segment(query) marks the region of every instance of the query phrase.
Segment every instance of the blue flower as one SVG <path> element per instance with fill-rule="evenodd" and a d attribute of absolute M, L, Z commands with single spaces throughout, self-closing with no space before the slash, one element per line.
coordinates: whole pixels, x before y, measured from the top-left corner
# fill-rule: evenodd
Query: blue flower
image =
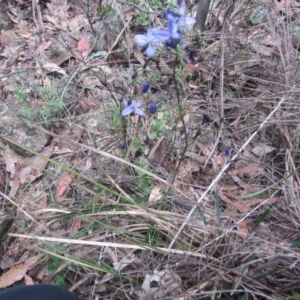
<path fill-rule="evenodd" d="M 150 82 L 148 81 L 146 81 L 142 83 L 141 88 L 142 93 L 146 93 L 150 88 Z"/>
<path fill-rule="evenodd" d="M 226 145 L 225 149 L 224 153 L 225 151 L 225 156 L 229 156 L 230 155 L 232 150 L 231 147 L 227 146 Z"/>
<path fill-rule="evenodd" d="M 177 19 L 170 18 L 172 19 L 168 20 L 168 29 L 169 37 L 165 42 L 165 44 L 167 47 L 176 48 L 176 46 L 180 43 L 182 35 L 180 31 L 179 32 L 178 24 L 176 20 Z"/>
<path fill-rule="evenodd" d="M 185 1 L 182 1 L 179 7 L 179 13 L 181 17 L 180 16 L 179 22 L 179 26 L 181 26 L 186 30 L 190 30 L 196 22 L 195 18 L 190 17 L 186 16 L 186 6 L 184 2 Z"/>
<path fill-rule="evenodd" d="M 149 111 L 151 114 L 155 114 L 157 111 L 157 104 L 155 103 L 151 103 L 149 106 Z"/>
<path fill-rule="evenodd" d="M 178 11 L 176 12 L 170 9 L 166 9 L 164 12 L 164 15 L 167 21 L 168 26 L 168 30 L 160 29 L 154 29 L 149 27 L 146 34 L 142 35 L 142 34 L 135 35 L 134 40 L 136 45 L 142 49 L 146 54 L 148 58 L 154 58 L 156 51 L 156 46 L 161 43 L 165 43 L 167 47 L 175 48 L 180 42 L 182 37 L 182 30 L 190 30 L 195 23 L 196 22 L 194 18 L 188 17 L 186 15 L 186 6 L 184 1 L 178 1 Z"/>
<path fill-rule="evenodd" d="M 138 74 L 135 70 L 134 73 L 131 75 L 131 79 L 134 81 L 136 78 L 137 80 Z"/>
<path fill-rule="evenodd" d="M 134 100 L 128 100 L 124 99 L 123 98 L 122 103 L 125 104 L 126 108 L 122 111 L 121 115 L 124 116 L 130 115 L 132 113 L 137 114 L 141 116 L 143 116 L 145 115 L 143 110 L 139 108 L 142 105 L 143 101 L 141 100 L 136 101 Z"/>
<path fill-rule="evenodd" d="M 169 21 L 171 19 L 177 20 L 178 22 L 178 20 L 181 16 L 177 13 L 169 8 L 168 8 L 164 10 L 164 16 L 167 21 Z"/>
<path fill-rule="evenodd" d="M 148 58 L 152 58 L 155 56 L 156 48 L 155 50 L 156 45 L 162 42 L 165 42 L 169 37 L 169 35 L 168 31 L 161 29 L 154 29 L 150 27 L 149 27 L 147 31 L 147 34 L 143 35 L 137 34 L 139 35 L 135 35 L 134 40 L 136 45 L 141 48 L 145 51 Z"/>
<path fill-rule="evenodd" d="M 167 21 L 174 20 L 172 21 L 176 22 L 179 28 L 179 29 L 188 30 L 192 29 L 192 28 L 196 21 L 195 18 L 190 17 L 186 16 L 186 6 L 183 0 L 181 2 L 179 5 L 178 13 L 170 9 L 166 9 L 164 13 L 164 15 Z"/>
<path fill-rule="evenodd" d="M 120 149 L 125 150 L 129 147 L 128 146 L 127 143 L 123 142 L 125 143 L 120 143 L 119 145 Z"/>
<path fill-rule="evenodd" d="M 173 10 L 169 9 L 164 10 L 164 15 L 167 21 L 168 26 L 169 38 L 165 43 L 167 47 L 176 48 L 176 46 L 180 43 L 182 36 L 182 31 L 186 30 L 190 30 L 195 23 L 196 22 L 194 18 L 188 17 L 186 15 L 186 7 L 183 0 L 178 4 L 179 8 L 177 12 Z"/>
<path fill-rule="evenodd" d="M 186 134 L 186 128 L 185 127 L 181 127 L 180 130 L 180 135 L 182 135 Z"/>

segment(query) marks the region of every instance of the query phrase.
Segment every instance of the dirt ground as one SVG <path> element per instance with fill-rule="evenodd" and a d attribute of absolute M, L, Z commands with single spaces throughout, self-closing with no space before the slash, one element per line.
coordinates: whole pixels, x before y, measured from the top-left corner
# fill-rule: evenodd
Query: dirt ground
<path fill-rule="evenodd" d="M 44 1 L 0 0 L 0 257 L 0 289 L 21 284 L 56 283 L 74 292 L 82 299 L 300 299 L 300 281 L 299 250 L 300 244 L 299 163 L 300 78 L 299 74 L 300 24 L 300 6 L 297 0 L 231 1 L 211 1 L 208 12 L 192 1 L 186 2 L 186 12 L 189 17 L 207 16 L 206 23 L 202 19 L 189 31 L 180 30 L 180 42 L 176 48 L 156 45 L 155 57 L 150 59 L 137 44 L 138 39 L 149 39 L 149 30 L 165 29 L 168 12 L 174 18 L 183 17 L 181 1 L 134 0 L 128 1 L 114 0 Z"/>

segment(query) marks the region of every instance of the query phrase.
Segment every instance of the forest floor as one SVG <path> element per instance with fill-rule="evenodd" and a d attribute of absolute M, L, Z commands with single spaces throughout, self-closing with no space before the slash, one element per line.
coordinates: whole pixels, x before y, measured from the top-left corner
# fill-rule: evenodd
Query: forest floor
<path fill-rule="evenodd" d="M 299 58 L 300 40 L 300 7 L 298 1 L 213 1 L 208 15 L 205 32 L 200 33 L 195 29 L 185 32 L 180 44 L 173 48 L 157 45 L 155 57 L 149 60 L 136 45 L 136 35 L 146 34 L 149 27 L 165 29 L 164 11 L 167 7 L 178 12 L 175 1 L 138 0 L 124 1 L 114 0 L 42 1 L 8 0 L 0 2 L 0 228 L 1 251 L 0 262 L 0 289 L 20 284 L 56 283 L 73 291 L 82 299 L 300 299 L 300 177 L 300 126 L 300 72 Z M 187 3 L 187 15 L 195 16 L 197 8 L 195 4 Z"/>

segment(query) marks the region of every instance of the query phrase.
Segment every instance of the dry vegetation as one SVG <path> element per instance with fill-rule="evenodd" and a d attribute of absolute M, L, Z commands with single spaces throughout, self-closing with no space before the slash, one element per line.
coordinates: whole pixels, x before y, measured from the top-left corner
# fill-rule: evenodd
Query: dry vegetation
<path fill-rule="evenodd" d="M 177 51 L 160 49 L 159 60 L 146 62 L 143 54 L 134 47 L 133 36 L 146 31 L 148 25 L 163 26 L 163 1 L 120 1 L 116 0 L 42 1 L 9 0 L 0 2 L 0 123 L 0 143 L 1 263 L 0 288 L 18 284 L 56 283 L 75 291 L 81 299 L 300 299 L 300 273 L 299 132 L 300 111 L 299 106 L 300 85 L 299 80 L 300 6 L 297 0 L 231 1 L 215 1 L 209 15 L 205 33 L 191 32 L 185 40 L 185 46 Z M 130 116 L 121 118 L 120 98 L 144 99 L 146 117 Z M 151 93 L 141 94 L 141 84 L 147 79 L 151 84 Z M 158 111 L 153 115 L 146 110 L 150 101 L 158 104 Z M 192 51 L 196 61 L 187 63 L 184 57 Z M 189 12 L 196 12 L 196 6 L 190 2 Z"/>

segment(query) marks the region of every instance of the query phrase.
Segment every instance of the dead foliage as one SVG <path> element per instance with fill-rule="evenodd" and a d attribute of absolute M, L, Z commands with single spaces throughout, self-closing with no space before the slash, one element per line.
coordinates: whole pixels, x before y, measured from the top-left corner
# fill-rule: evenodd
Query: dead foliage
<path fill-rule="evenodd" d="M 177 80 L 173 80 L 175 59 L 172 51 L 161 54 L 159 63 L 146 60 L 133 44 L 133 35 L 147 31 L 142 17 L 157 27 L 161 26 L 161 8 L 149 1 L 98 1 L 91 0 L 69 1 L 36 1 L 9 0 L 0 2 L 0 181 L 1 220 L 9 217 L 15 222 L 6 239 L 6 230 L 1 230 L 0 289 L 16 284 L 59 283 L 76 292 L 81 299 L 225 299 L 296 299 L 299 295 L 299 228 L 300 224 L 299 133 L 299 78 L 300 8 L 297 1 L 214 1 L 208 15 L 205 32 L 200 34 L 196 29 L 186 40 L 185 49 L 194 57 L 176 70 Z M 155 114 L 147 112 L 143 119 L 136 115 L 121 118 L 122 98 L 144 99 L 145 103 L 155 102 L 158 108 Z M 145 95 L 140 91 L 143 80 L 151 81 L 151 93 Z M 195 5 L 189 4 L 189 11 L 196 13 Z M 220 179 L 208 190 L 215 178 Z M 273 109 L 275 113 L 265 122 Z"/>

